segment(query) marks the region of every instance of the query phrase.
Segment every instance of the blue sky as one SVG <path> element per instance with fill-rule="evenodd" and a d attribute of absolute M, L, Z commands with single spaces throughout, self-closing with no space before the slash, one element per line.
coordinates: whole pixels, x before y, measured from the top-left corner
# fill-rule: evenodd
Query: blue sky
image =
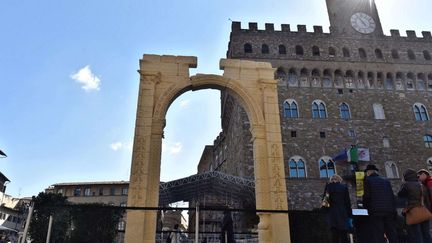
<path fill-rule="evenodd" d="M 297 24 L 306 24 L 309 31 L 315 25 L 322 25 L 327 33 L 329 24 L 324 0 L 248 1 L 229 0 L 209 1 L 195 0 L 173 1 L 164 0 L 116 1 L 47 1 L 0 1 L 0 88 L 0 148 L 9 156 L 0 160 L 0 169 L 11 181 L 6 192 L 16 197 L 35 195 L 51 184 L 63 182 L 125 180 L 129 178 L 138 89 L 138 62 L 144 53 L 155 54 L 190 55 L 198 56 L 198 68 L 191 73 L 203 73 L 222 74 L 218 68 L 219 59 L 225 57 L 230 30 L 231 20 L 242 21 L 244 27 L 250 22 L 258 22 L 259 28 L 264 28 L 264 23 L 274 23 L 277 30 L 282 23 L 290 24 L 295 31 Z M 202 90 L 195 92 L 188 92 L 177 98 L 168 111 L 162 159 L 161 180 L 169 180 L 194 174 L 204 145 L 211 144 L 220 131 L 220 105 L 219 92 L 214 90 Z M 432 0 L 376 0 L 384 31 L 388 34 L 390 29 L 400 29 L 403 36 L 406 29 L 415 29 L 420 37 L 422 30 L 432 30 Z"/>

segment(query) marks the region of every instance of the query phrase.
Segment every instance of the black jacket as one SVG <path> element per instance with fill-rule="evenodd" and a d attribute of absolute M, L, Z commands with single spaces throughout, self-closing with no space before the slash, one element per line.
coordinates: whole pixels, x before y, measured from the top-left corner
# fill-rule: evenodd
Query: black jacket
<path fill-rule="evenodd" d="M 348 226 L 347 222 L 352 213 L 351 210 L 351 206 L 349 194 L 348 189 L 344 184 L 338 183 L 329 183 L 326 187 L 327 194 L 329 192 L 329 197 L 330 207 L 327 215 L 327 219 L 329 224 L 331 228 L 335 228 L 341 230 L 348 230 Z"/>
<path fill-rule="evenodd" d="M 374 173 L 364 179 L 364 188 L 363 203 L 364 207 L 368 210 L 369 215 L 379 215 L 392 214 L 396 213 L 396 202 L 392 187 L 389 181 L 376 173 Z"/>

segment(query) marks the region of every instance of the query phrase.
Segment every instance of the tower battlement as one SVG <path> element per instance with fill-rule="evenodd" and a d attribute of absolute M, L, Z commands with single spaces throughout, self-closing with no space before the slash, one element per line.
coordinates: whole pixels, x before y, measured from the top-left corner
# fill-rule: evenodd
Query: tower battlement
<path fill-rule="evenodd" d="M 292 33 L 293 35 L 298 34 L 323 35 L 331 35 L 331 32 L 324 32 L 323 27 L 315 25 L 313 27 L 313 31 L 309 32 L 307 30 L 307 25 L 297 25 L 297 31 L 292 31 L 290 24 L 280 24 L 280 30 L 275 30 L 273 23 L 265 23 L 265 29 L 259 29 L 256 22 L 248 22 L 248 28 L 241 28 L 241 22 L 236 21 L 232 22 L 232 23 L 231 32 L 252 32 L 272 34 L 273 33 Z M 396 29 L 390 29 L 390 36 L 385 35 L 382 37 L 388 39 L 388 38 L 397 40 L 404 39 L 414 41 L 432 41 L 432 36 L 431 31 L 422 31 L 421 34 L 423 36 L 417 36 L 416 31 L 412 30 L 406 30 L 406 36 L 401 36 L 400 31 Z"/>
<path fill-rule="evenodd" d="M 233 23 L 232 21 L 232 29 L 231 27 L 232 32 L 237 32 L 241 31 L 246 32 L 253 32 L 276 33 L 299 33 L 320 34 L 330 34 L 328 33 L 324 33 L 323 31 L 323 27 L 321 26 L 313 26 L 313 32 L 308 32 L 307 30 L 307 26 L 305 25 L 297 25 L 297 31 L 292 31 L 291 28 L 290 24 L 281 24 L 280 29 L 281 30 L 275 30 L 274 25 L 273 23 L 265 23 L 265 29 L 260 29 L 258 28 L 258 24 L 255 22 L 249 22 L 248 24 L 248 28 L 246 29 L 242 29 L 241 26 L 241 22 L 234 21 Z"/>

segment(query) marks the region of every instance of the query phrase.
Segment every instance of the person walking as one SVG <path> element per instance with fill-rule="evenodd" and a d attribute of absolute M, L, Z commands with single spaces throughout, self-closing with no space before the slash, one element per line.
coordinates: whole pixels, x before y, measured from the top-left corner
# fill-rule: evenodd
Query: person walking
<path fill-rule="evenodd" d="M 173 232 L 170 233 L 169 236 L 171 240 L 170 242 L 173 243 L 180 243 L 180 235 L 179 226 L 180 225 L 176 224 L 175 223 Z"/>
<path fill-rule="evenodd" d="M 431 202 L 431 206 L 427 208 L 432 212 L 432 178 L 429 171 L 425 169 L 420 169 L 422 170 L 417 171 L 417 175 L 420 182 L 425 186 L 426 192 L 424 195 L 428 197 L 430 202 Z"/>
<path fill-rule="evenodd" d="M 329 194 L 329 202 L 330 206 L 327 213 L 327 220 L 329 224 L 331 232 L 332 243 L 349 243 L 348 233 L 349 227 L 349 220 L 352 215 L 350 198 L 349 195 L 348 187 L 342 183 L 342 179 L 339 175 L 335 174 L 330 178 L 330 183 L 326 185 L 325 191 Z"/>
<path fill-rule="evenodd" d="M 407 169 L 403 175 L 404 181 L 398 194 L 399 197 L 406 199 L 406 208 L 409 209 L 413 207 L 423 205 L 430 209 L 430 199 L 426 196 L 427 192 L 426 188 L 423 184 L 419 182 L 416 171 L 411 169 Z M 413 225 L 407 225 L 408 243 L 431 243 L 431 237 L 429 231 L 429 220 Z"/>
<path fill-rule="evenodd" d="M 221 243 L 235 243 L 234 236 L 233 226 L 233 222 L 230 211 L 226 210 L 224 212 L 223 222 L 222 220 L 221 240 Z"/>
<path fill-rule="evenodd" d="M 364 180 L 364 185 L 363 206 L 368 210 L 369 218 L 369 225 L 371 232 L 371 243 L 380 243 L 385 242 L 384 234 L 390 243 L 398 243 L 398 238 L 396 228 L 397 211 L 396 210 L 396 202 L 392 187 L 389 181 L 385 178 L 379 175 L 377 167 L 373 164 L 368 164 L 365 170 L 366 176 Z"/>

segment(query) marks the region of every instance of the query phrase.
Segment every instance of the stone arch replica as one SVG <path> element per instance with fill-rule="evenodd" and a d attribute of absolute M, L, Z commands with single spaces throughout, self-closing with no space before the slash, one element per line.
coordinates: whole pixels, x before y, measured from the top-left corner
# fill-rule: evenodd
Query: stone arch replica
<path fill-rule="evenodd" d="M 190 77 L 188 68 L 197 68 L 197 58 L 186 56 L 171 56 L 145 55 L 140 61 L 140 82 L 131 170 L 128 203 L 129 207 L 158 207 L 160 174 L 161 150 L 162 139 L 166 113 L 173 100 L 186 91 L 210 88 L 228 90 L 242 105 L 246 111 L 250 120 L 253 145 L 255 184 L 256 208 L 268 210 L 288 210 L 282 148 L 277 88 L 277 82 L 274 78 L 274 70 L 269 63 L 227 59 L 221 59 L 220 68 L 225 71 L 222 76 L 200 74 Z M 156 212 L 152 211 L 128 210 L 125 243 L 154 243 L 156 230 Z M 287 213 L 259 213 L 260 222 L 258 226 L 259 243 L 290 243 L 289 223 Z"/>

